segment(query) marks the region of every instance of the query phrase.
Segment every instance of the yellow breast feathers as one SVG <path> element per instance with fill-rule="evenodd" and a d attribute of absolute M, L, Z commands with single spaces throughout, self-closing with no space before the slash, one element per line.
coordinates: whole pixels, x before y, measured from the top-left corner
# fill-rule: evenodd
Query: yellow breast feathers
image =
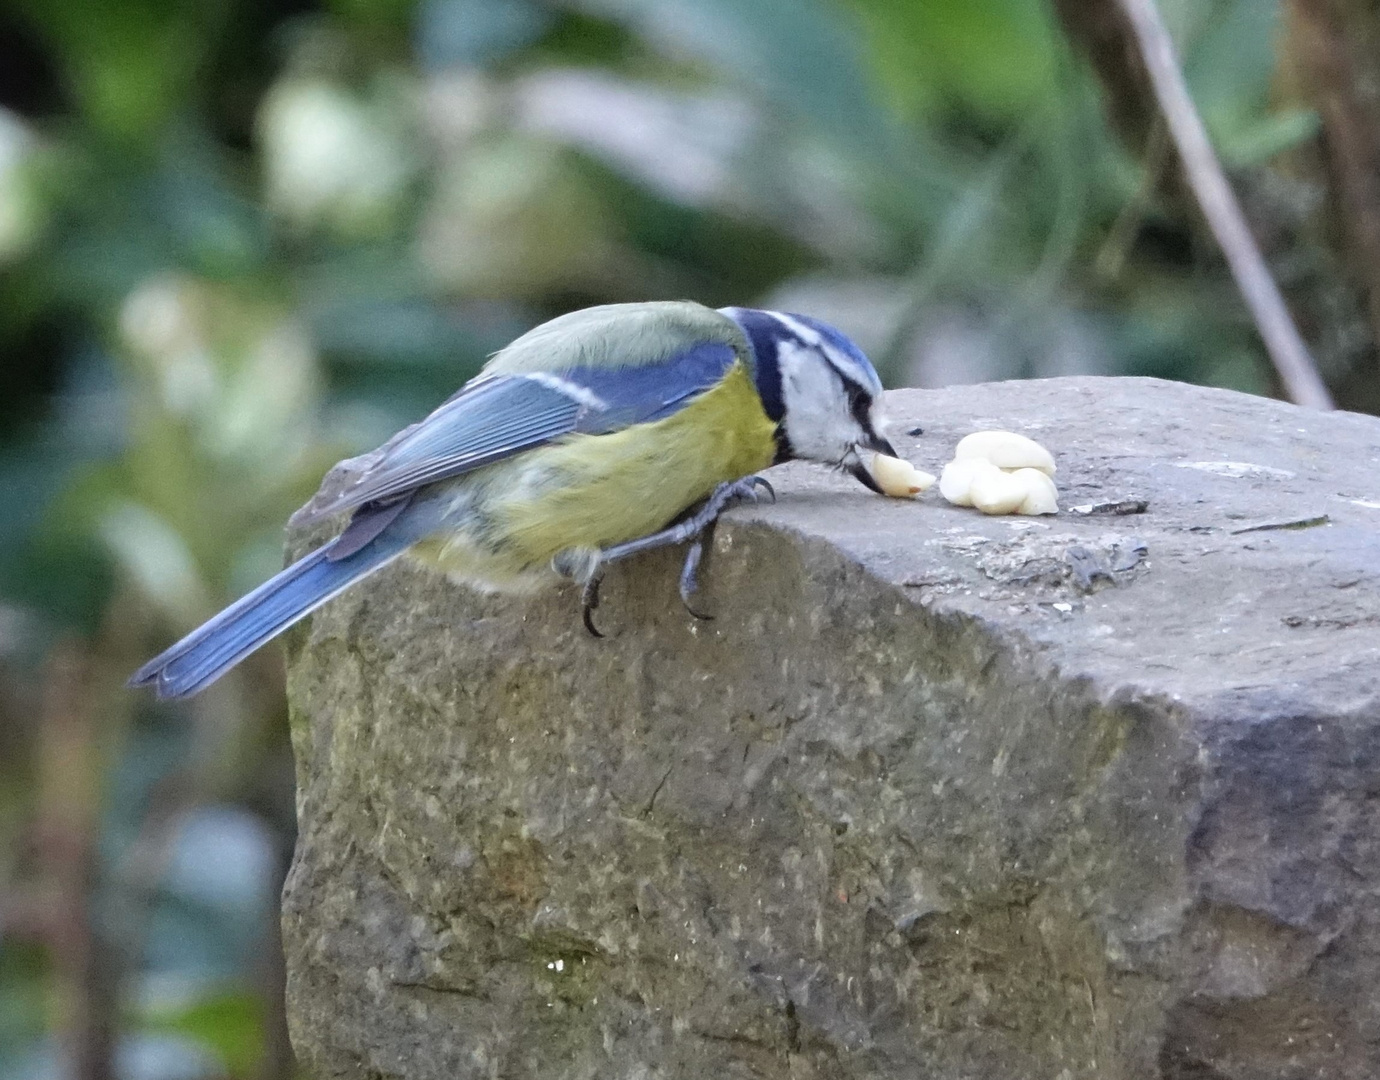
<path fill-rule="evenodd" d="M 486 528 L 420 544 L 417 554 L 437 562 L 457 578 L 499 589 L 534 585 L 533 572 L 543 577 L 556 553 L 573 548 L 595 548 L 634 539 L 660 529 L 687 508 L 708 496 L 718 484 L 770 466 L 776 453 L 775 424 L 767 417 L 746 365 L 736 363 L 721 382 L 669 417 L 608 434 L 574 435 L 476 472 L 467 484 Z"/>

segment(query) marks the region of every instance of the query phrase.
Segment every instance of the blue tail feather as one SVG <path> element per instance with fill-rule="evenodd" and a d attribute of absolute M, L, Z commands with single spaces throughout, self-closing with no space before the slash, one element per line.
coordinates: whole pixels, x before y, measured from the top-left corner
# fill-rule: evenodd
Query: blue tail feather
<path fill-rule="evenodd" d="M 329 556 L 335 540 L 320 547 L 234 603 L 134 673 L 129 680 L 130 687 L 151 685 L 160 699 L 187 697 L 204 688 L 248 655 L 350 585 L 399 556 L 412 541 L 401 537 L 379 536 L 363 548 L 333 562 Z"/>

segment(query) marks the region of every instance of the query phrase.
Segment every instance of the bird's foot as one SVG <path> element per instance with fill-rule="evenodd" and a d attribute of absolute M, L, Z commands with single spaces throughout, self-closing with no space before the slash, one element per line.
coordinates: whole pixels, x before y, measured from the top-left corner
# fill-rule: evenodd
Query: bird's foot
<path fill-rule="evenodd" d="M 754 475 L 719 484 L 700 507 L 666 529 L 594 552 L 589 549 L 575 549 L 559 554 L 552 564 L 557 572 L 585 584 L 582 596 L 582 619 L 587 630 L 595 637 L 603 637 L 593 622 L 593 611 L 598 607 L 600 582 L 608 565 L 642 552 L 693 541 L 687 553 L 679 581 L 680 597 L 689 612 L 698 619 L 712 618 L 694 609 L 690 599 L 698 589 L 698 572 L 718 518 L 726 510 L 747 501 L 759 502 L 759 492 L 765 492 L 774 503 L 776 494 L 770 483 L 760 476 Z"/>

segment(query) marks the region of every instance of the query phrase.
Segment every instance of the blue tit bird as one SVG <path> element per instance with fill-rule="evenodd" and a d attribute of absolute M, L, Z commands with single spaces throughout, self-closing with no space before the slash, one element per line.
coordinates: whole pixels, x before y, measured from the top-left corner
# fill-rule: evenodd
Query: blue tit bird
<path fill-rule="evenodd" d="M 806 316 L 735 307 L 714 310 L 691 301 L 602 305 L 564 315 L 538 326 L 495 354 L 478 375 L 418 424 L 403 430 L 371 455 L 343 490 L 321 494 L 297 520 L 306 524 L 349 511 L 352 517 L 342 532 L 230 606 L 134 673 L 130 686 L 151 686 L 160 698 L 181 698 L 200 691 L 251 653 L 351 585 L 406 553 L 437 565 L 456 580 L 490 591 L 522 591 L 565 577 L 582 583 L 585 626 L 597 636 L 591 617 L 604 568 L 616 561 L 664 545 L 690 543 L 679 588 L 688 608 L 707 535 L 723 509 L 771 487 L 755 472 L 793 458 L 841 466 L 872 490 L 878 490 L 858 451 L 868 449 L 894 455 L 873 414 L 882 389 L 877 373 L 860 349 L 837 329 Z"/>

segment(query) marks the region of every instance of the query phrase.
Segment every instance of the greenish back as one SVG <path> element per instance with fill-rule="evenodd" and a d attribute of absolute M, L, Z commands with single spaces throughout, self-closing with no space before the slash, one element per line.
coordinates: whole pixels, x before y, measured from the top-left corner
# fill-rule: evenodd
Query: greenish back
<path fill-rule="evenodd" d="M 581 367 L 604 368 L 651 366 L 708 341 L 728 344 L 751 370 L 752 356 L 747 340 L 735 322 L 712 309 L 692 301 L 660 301 L 597 306 L 568 313 L 535 327 L 498 352 L 485 366 L 485 373 L 520 374 L 534 372 L 554 372 Z"/>

